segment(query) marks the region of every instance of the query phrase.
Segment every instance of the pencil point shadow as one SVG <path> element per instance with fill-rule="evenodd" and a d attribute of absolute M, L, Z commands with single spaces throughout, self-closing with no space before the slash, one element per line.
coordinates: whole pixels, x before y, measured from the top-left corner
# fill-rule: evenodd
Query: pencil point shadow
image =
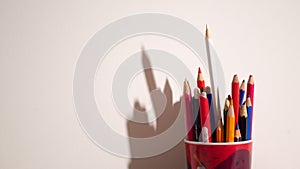
<path fill-rule="evenodd" d="M 152 103 L 153 110 L 156 116 L 156 127 L 147 123 L 140 123 L 133 121 L 127 120 L 127 131 L 129 137 L 140 138 L 144 138 L 156 136 L 164 132 L 173 124 L 177 117 L 180 112 L 182 98 L 178 101 L 173 104 L 173 93 L 168 79 L 166 79 L 165 84 L 163 91 L 157 87 L 155 81 L 153 73 L 153 69 L 151 67 L 150 61 L 144 49 L 142 47 L 142 63 L 144 68 L 144 72 Z M 186 168 L 186 162 L 184 140 L 183 142 L 183 138 L 176 146 L 165 152 L 161 154 L 152 157 L 142 158 L 131 158 L 127 168 L 130 169 L 182 169 Z M 148 119 L 147 114 L 148 113 L 139 100 L 135 100 L 134 105 L 133 116 L 142 119 Z M 140 149 L 139 147 L 129 140 L 130 150 L 133 157 L 134 157 Z M 167 141 L 172 141 L 170 140 L 164 140 Z M 184 130 L 184 127 L 181 128 Z"/>

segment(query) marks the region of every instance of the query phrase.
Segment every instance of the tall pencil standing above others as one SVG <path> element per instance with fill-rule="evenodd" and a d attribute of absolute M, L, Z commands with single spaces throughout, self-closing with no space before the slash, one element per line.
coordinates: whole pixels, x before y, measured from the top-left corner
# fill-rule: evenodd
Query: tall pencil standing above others
<path fill-rule="evenodd" d="M 209 72 L 211 85 L 212 101 L 212 106 L 214 110 L 217 117 L 221 117 L 221 112 L 219 99 L 220 97 L 218 92 L 220 88 L 216 78 L 217 78 L 217 72 L 216 68 L 217 62 L 216 57 L 212 54 L 211 50 L 210 45 L 212 42 L 211 38 L 211 34 L 209 30 L 207 25 L 206 24 L 205 33 L 205 37 L 206 53 L 207 55 Z"/>

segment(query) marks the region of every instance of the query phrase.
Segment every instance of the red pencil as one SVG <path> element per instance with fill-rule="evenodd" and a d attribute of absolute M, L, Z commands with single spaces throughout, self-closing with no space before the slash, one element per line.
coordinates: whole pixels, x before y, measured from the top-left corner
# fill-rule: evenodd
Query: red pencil
<path fill-rule="evenodd" d="M 197 85 L 198 87 L 201 91 L 202 93 L 205 87 L 205 83 L 203 75 L 201 70 L 199 66 L 198 70 Z"/>
<path fill-rule="evenodd" d="M 252 106 L 253 108 L 254 103 L 253 105 L 254 95 L 254 79 L 252 75 L 250 75 L 248 80 L 247 89 L 247 96 L 250 96 L 250 98 Z"/>
<path fill-rule="evenodd" d="M 234 112 L 236 118 L 235 119 L 235 123 L 234 127 L 238 122 L 238 118 L 237 118 L 239 115 L 239 106 L 240 108 L 239 103 L 239 80 L 237 75 L 234 75 L 232 83 L 232 98 L 233 102 Z"/>
<path fill-rule="evenodd" d="M 209 107 L 208 100 L 206 94 L 206 92 L 202 92 L 200 96 L 199 102 L 200 106 L 200 110 L 201 124 L 201 128 L 202 132 L 204 127 L 205 128 L 207 129 L 207 133 L 206 133 L 208 137 L 208 140 L 207 138 L 205 139 L 204 137 L 203 142 L 208 142 L 206 141 L 210 142 L 212 141 L 211 134 L 211 127 L 210 122 Z"/>

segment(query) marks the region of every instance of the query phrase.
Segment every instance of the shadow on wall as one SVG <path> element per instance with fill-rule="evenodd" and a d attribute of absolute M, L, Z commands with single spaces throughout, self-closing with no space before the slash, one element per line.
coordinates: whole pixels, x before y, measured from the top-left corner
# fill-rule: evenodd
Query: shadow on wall
<path fill-rule="evenodd" d="M 140 138 L 145 138 L 154 136 L 158 135 L 168 129 L 173 123 L 176 119 L 180 111 L 181 100 L 173 104 L 172 95 L 172 90 L 168 80 L 166 80 L 165 85 L 162 92 L 161 89 L 157 88 L 150 62 L 149 58 L 144 50 L 142 50 L 142 62 L 143 66 L 149 93 L 151 93 L 151 99 L 153 108 L 156 115 L 160 114 L 161 110 L 161 99 L 163 95 L 166 100 L 166 105 L 161 115 L 156 120 L 156 129 L 148 123 L 140 123 L 132 121 L 127 121 L 127 128 L 129 137 Z M 186 162 L 184 141 L 182 139 L 177 145 L 168 151 L 161 154 L 153 157 L 143 158 L 131 158 L 130 163 L 129 161 L 128 169 L 182 169 L 186 168 Z M 137 117 L 140 119 L 147 119 L 147 113 L 145 109 L 141 104 L 139 100 L 136 100 L 134 104 L 133 116 Z M 139 151 L 139 147 L 136 146 L 129 140 L 131 154 L 133 155 Z M 182 129 L 185 130 L 184 126 Z"/>

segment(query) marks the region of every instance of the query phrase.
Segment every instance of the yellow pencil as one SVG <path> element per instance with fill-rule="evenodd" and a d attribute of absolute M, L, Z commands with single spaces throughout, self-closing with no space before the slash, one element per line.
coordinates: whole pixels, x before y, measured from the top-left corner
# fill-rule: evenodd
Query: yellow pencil
<path fill-rule="evenodd" d="M 232 98 L 230 101 L 230 105 L 228 110 L 226 123 L 227 123 L 226 126 L 226 142 L 234 142 L 235 125 L 235 118 L 233 104 Z"/>

